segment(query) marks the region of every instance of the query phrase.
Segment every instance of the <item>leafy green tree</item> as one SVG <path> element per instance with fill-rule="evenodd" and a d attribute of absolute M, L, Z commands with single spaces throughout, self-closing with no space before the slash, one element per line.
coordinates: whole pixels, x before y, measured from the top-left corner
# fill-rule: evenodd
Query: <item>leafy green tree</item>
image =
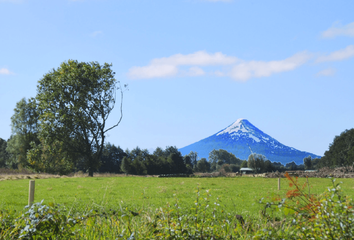
<path fill-rule="evenodd" d="M 168 155 L 162 148 L 158 147 L 157 147 L 153 153 L 152 156 L 152 161 L 154 161 L 153 167 L 154 165 L 156 169 L 148 171 L 154 174 L 166 174 L 171 173 L 170 165 L 167 160 L 168 156 Z M 153 168 L 149 166 L 148 166 L 149 169 Z M 170 147 L 166 147 L 166 149 L 168 148 Z"/>
<path fill-rule="evenodd" d="M 124 156 L 127 156 L 123 149 L 118 146 L 117 148 L 114 144 L 108 143 L 106 143 L 104 147 L 101 159 L 101 165 L 99 169 L 99 172 L 103 172 L 118 173 L 122 172 L 120 168 L 122 161 Z"/>
<path fill-rule="evenodd" d="M 223 164 L 230 164 L 241 165 L 242 161 L 243 160 L 238 159 L 235 155 L 222 149 L 217 150 L 213 149 L 209 154 L 209 161 L 211 164 L 211 170 L 214 171 L 218 170 Z"/>
<path fill-rule="evenodd" d="M 316 158 L 311 160 L 311 164 L 313 169 L 319 169 L 320 168 L 320 164 L 321 158 Z"/>
<path fill-rule="evenodd" d="M 227 173 L 232 172 L 232 170 L 230 166 L 230 164 L 223 164 L 220 169 L 220 171 L 223 170 Z"/>
<path fill-rule="evenodd" d="M 133 174 L 134 170 L 135 171 L 132 166 L 132 161 L 129 157 L 125 156 L 122 161 L 121 165 L 121 169 L 124 173 L 129 174 Z"/>
<path fill-rule="evenodd" d="M 93 172 L 98 169 L 100 165 L 100 161 L 104 146 L 105 134 L 110 130 L 118 126 L 122 118 L 122 107 L 123 93 L 122 88 L 117 87 L 117 82 L 114 78 L 114 73 L 111 69 L 112 65 L 105 63 L 103 66 L 96 62 L 87 63 L 70 60 L 61 64 L 59 68 L 55 69 L 44 75 L 39 82 L 37 89 L 37 96 L 40 128 L 39 135 L 42 140 L 41 145 L 47 144 L 51 145 L 56 141 L 62 143 L 62 151 L 67 154 L 69 159 L 73 162 L 77 159 L 82 159 L 84 168 L 88 170 L 89 176 L 93 176 Z M 115 125 L 107 128 L 107 120 L 114 107 L 116 100 L 116 89 L 119 89 L 121 94 L 121 116 Z"/>
<path fill-rule="evenodd" d="M 189 156 L 191 160 L 192 166 L 194 169 L 197 165 L 198 157 L 198 153 L 196 152 L 191 151 L 187 156 Z"/>
<path fill-rule="evenodd" d="M 182 154 L 179 151 L 177 147 L 173 146 L 167 146 L 164 151 L 164 155 L 166 158 L 170 156 L 170 155 L 174 153 L 181 156 L 183 160 Z"/>
<path fill-rule="evenodd" d="M 193 174 L 193 165 L 191 159 L 192 158 L 188 155 L 186 155 L 183 157 L 184 163 L 187 169 L 187 173 L 191 174 L 192 172 Z"/>
<path fill-rule="evenodd" d="M 9 158 L 9 155 L 7 151 L 6 152 L 7 145 L 7 141 L 1 138 L 0 139 L 0 168 L 5 167 Z"/>
<path fill-rule="evenodd" d="M 12 134 L 10 138 L 7 143 L 7 152 L 10 154 L 9 161 L 10 166 L 14 168 L 30 167 L 30 166 L 27 160 L 27 151 L 31 149 L 31 141 L 37 144 L 39 143 L 38 134 L 38 117 L 37 104 L 36 99 L 32 98 L 28 99 L 28 101 L 23 97 L 16 105 L 13 116 L 11 118 L 11 126 Z"/>
<path fill-rule="evenodd" d="M 170 169 L 170 173 L 187 173 L 187 168 L 185 164 L 184 163 L 183 158 L 180 152 L 177 153 L 173 152 L 172 154 L 171 152 L 167 159 L 167 161 L 169 164 Z"/>
<path fill-rule="evenodd" d="M 233 164 L 231 164 L 229 165 L 232 172 L 238 172 L 240 170 L 240 166 Z"/>
<path fill-rule="evenodd" d="M 164 151 L 159 147 L 153 152 L 154 157 L 153 157 L 157 162 L 158 165 L 158 169 L 160 169 L 160 173 L 159 174 L 182 173 L 186 173 L 189 171 L 188 170 L 181 153 L 175 146 L 167 146 Z"/>
<path fill-rule="evenodd" d="M 197 171 L 200 172 L 209 172 L 210 170 L 210 163 L 205 159 L 207 158 L 201 158 L 197 163 Z"/>
<path fill-rule="evenodd" d="M 155 173 L 156 174 L 165 174 L 170 173 L 170 166 L 167 160 L 168 159 L 162 156 L 160 156 L 156 157 L 155 155 L 155 163 L 157 167 L 157 169 Z"/>
<path fill-rule="evenodd" d="M 154 156 L 159 157 L 164 157 L 165 155 L 164 150 L 162 148 L 158 147 L 157 147 L 153 153 Z"/>
<path fill-rule="evenodd" d="M 183 160 L 185 164 L 186 165 L 190 165 L 191 167 L 192 163 L 191 159 L 189 155 L 185 155 L 183 158 Z"/>
<path fill-rule="evenodd" d="M 244 161 L 243 160 L 240 167 L 243 168 L 247 168 L 248 164 L 247 160 Z"/>
<path fill-rule="evenodd" d="M 264 164 L 266 160 L 267 160 L 265 156 L 261 154 L 257 154 L 253 153 L 249 155 L 248 160 L 248 167 L 253 169 L 255 173 L 259 173 L 264 171 Z"/>
<path fill-rule="evenodd" d="M 138 157 L 141 157 L 141 161 L 145 161 L 149 156 L 150 155 L 148 150 L 146 149 L 141 149 L 138 147 L 135 148 L 131 151 L 127 150 L 126 153 L 129 157 L 133 160 Z"/>
<path fill-rule="evenodd" d="M 176 147 L 168 147 L 164 150 L 158 147 L 151 155 L 148 150 L 144 149 L 143 150 L 137 147 L 131 151 L 127 150 L 125 151 L 126 157 L 124 157 L 121 166 L 122 171 L 126 173 L 133 174 L 143 175 L 147 174 L 152 175 L 164 174 L 179 173 L 187 173 L 191 172 L 189 158 L 184 158 L 181 154 Z"/>
<path fill-rule="evenodd" d="M 146 171 L 147 169 L 147 174 L 152 175 L 157 175 L 161 173 L 162 171 L 162 169 L 163 163 L 159 162 L 161 161 L 161 158 L 156 156 L 152 154 L 148 156 L 145 161 Z"/>
<path fill-rule="evenodd" d="M 307 156 L 309 157 L 305 157 L 303 160 L 303 164 L 304 162 L 305 169 L 312 169 L 312 157 L 311 156 Z"/>
<path fill-rule="evenodd" d="M 344 167 L 353 165 L 354 161 L 354 128 L 352 129 L 343 131 L 340 135 L 335 137 L 333 141 L 330 145 L 328 150 L 324 153 L 324 155 L 321 159 L 321 164 L 320 162 L 321 167 L 339 167 L 344 166 Z"/>
<path fill-rule="evenodd" d="M 273 170 L 271 171 L 283 171 L 285 168 L 286 167 L 279 162 L 272 162 L 272 164 Z"/>
<path fill-rule="evenodd" d="M 132 162 L 132 169 L 134 170 L 133 173 L 133 174 L 140 175 L 146 175 L 147 173 L 147 169 L 145 165 L 144 160 L 142 156 L 137 156 Z"/>
<path fill-rule="evenodd" d="M 292 162 L 288 163 L 285 165 L 285 169 L 286 168 L 290 170 L 297 170 L 298 168 L 298 167 L 294 161 Z"/>
<path fill-rule="evenodd" d="M 266 160 L 264 163 L 264 172 L 270 172 L 274 171 L 274 168 L 272 162 L 270 160 Z"/>
<path fill-rule="evenodd" d="M 29 163 L 31 167 L 38 172 L 44 172 L 52 174 L 56 174 L 65 175 L 73 171 L 74 167 L 74 163 L 70 160 L 71 156 L 64 150 L 63 146 L 63 142 L 58 141 L 58 140 L 48 143 L 44 140 L 40 144 L 36 145 L 32 141 L 32 148 L 28 150 L 27 154 L 27 158 Z"/>

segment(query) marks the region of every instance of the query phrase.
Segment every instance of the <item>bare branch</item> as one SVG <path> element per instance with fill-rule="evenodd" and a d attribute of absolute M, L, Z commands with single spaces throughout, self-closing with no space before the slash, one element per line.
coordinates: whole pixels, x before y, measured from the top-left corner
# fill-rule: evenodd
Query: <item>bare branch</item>
<path fill-rule="evenodd" d="M 123 115 L 123 91 L 121 87 L 119 87 L 119 89 L 121 93 L 121 97 L 120 112 L 120 118 L 118 122 L 116 123 L 118 124 L 116 124 L 104 131 L 104 133 L 109 132 L 107 131 L 111 130 L 119 125 L 122 119 Z M 128 85 L 124 85 L 125 88 Z"/>

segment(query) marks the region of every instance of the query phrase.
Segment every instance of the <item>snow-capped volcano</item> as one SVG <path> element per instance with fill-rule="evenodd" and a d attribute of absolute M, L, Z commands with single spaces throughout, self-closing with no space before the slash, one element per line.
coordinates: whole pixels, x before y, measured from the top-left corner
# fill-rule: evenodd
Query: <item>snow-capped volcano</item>
<path fill-rule="evenodd" d="M 226 128 L 209 137 L 187 146 L 178 150 L 184 155 L 188 154 L 191 151 L 197 152 L 199 157 L 204 158 L 202 157 L 208 158 L 210 152 L 215 149 L 223 149 L 232 153 L 237 157 L 245 161 L 251 153 L 250 148 L 253 153 L 263 154 L 264 155 L 273 162 L 280 162 L 284 164 L 294 161 L 297 164 L 302 164 L 305 157 L 310 156 L 313 158 L 319 158 L 321 157 L 311 153 L 300 151 L 291 147 L 285 146 L 273 138 L 263 132 L 249 122 L 248 120 L 240 118 Z"/>
<path fill-rule="evenodd" d="M 240 118 L 235 122 L 226 128 L 216 134 L 217 136 L 225 134 L 229 134 L 232 139 L 238 139 L 241 137 L 247 137 L 252 139 L 257 142 L 258 142 L 262 141 L 257 137 L 255 136 L 258 129 L 251 124 L 245 119 Z"/>

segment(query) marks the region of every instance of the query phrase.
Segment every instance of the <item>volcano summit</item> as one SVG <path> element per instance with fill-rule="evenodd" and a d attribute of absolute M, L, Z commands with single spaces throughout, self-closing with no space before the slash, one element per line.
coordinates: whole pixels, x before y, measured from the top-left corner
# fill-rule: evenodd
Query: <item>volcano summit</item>
<path fill-rule="evenodd" d="M 308 152 L 300 151 L 291 147 L 285 146 L 253 125 L 247 119 L 239 119 L 232 124 L 224 129 L 209 137 L 187 146 L 178 150 L 184 155 L 188 154 L 191 151 L 197 152 L 199 157 L 204 158 L 202 157 L 208 158 L 210 152 L 215 149 L 223 149 L 234 154 L 238 159 L 247 160 L 249 155 L 251 154 L 250 147 L 253 153 L 261 154 L 273 162 L 280 162 L 284 165 L 290 162 L 294 162 L 298 165 L 303 163 L 303 158 L 310 156 L 313 158 L 318 158 L 322 157 Z"/>

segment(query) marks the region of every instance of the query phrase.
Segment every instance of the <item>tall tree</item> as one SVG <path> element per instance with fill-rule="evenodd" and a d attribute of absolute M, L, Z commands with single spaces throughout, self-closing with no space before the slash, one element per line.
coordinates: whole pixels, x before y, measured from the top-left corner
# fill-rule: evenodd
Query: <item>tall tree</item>
<path fill-rule="evenodd" d="M 121 165 L 121 169 L 124 173 L 129 174 L 133 174 L 135 171 L 132 166 L 132 161 L 129 157 L 125 156 L 122 161 Z"/>
<path fill-rule="evenodd" d="M 185 164 L 184 163 L 183 158 L 180 152 L 177 153 L 173 152 L 168 156 L 167 161 L 169 164 L 170 169 L 170 173 L 187 173 L 187 168 Z"/>
<path fill-rule="evenodd" d="M 253 153 L 249 155 L 248 160 L 248 167 L 253 169 L 255 172 L 256 173 L 263 172 L 264 170 L 264 165 L 266 160 L 267 160 L 265 156 L 261 154 L 257 154 Z"/>
<path fill-rule="evenodd" d="M 238 159 L 235 155 L 222 149 L 217 150 L 213 149 L 209 154 L 209 159 L 208 159 L 211 164 L 211 170 L 216 171 L 214 170 L 218 170 L 223 164 L 234 164 L 240 166 L 242 162 L 242 160 Z"/>
<path fill-rule="evenodd" d="M 87 63 L 70 60 L 61 64 L 59 68 L 53 70 L 43 76 L 38 85 L 36 98 L 38 102 L 40 129 L 39 134 L 41 139 L 46 141 L 41 143 L 51 145 L 56 141 L 60 142 L 64 152 L 66 152 L 72 161 L 79 158 L 83 159 L 83 166 L 87 169 L 89 176 L 93 176 L 93 172 L 100 166 L 100 160 L 104 146 L 105 134 L 110 130 L 118 126 L 122 118 L 122 107 L 123 93 L 122 88 L 118 87 L 121 95 L 121 103 L 120 107 L 121 114 L 120 118 L 115 125 L 107 128 L 107 120 L 114 107 L 116 100 L 116 96 L 117 82 L 114 78 L 114 73 L 111 68 L 112 65 L 105 63 L 103 66 L 96 62 Z"/>
<path fill-rule="evenodd" d="M 194 168 L 196 167 L 198 159 L 198 153 L 196 152 L 191 151 L 187 156 L 189 156 L 191 160 L 192 166 Z"/>
<path fill-rule="evenodd" d="M 285 165 L 285 169 L 286 168 L 290 170 L 297 170 L 298 168 L 298 167 L 294 161 L 290 162 Z"/>
<path fill-rule="evenodd" d="M 270 160 L 266 160 L 264 163 L 264 172 L 272 172 L 275 168 L 273 166 L 272 162 Z"/>
<path fill-rule="evenodd" d="M 27 151 L 31 149 L 31 142 L 38 143 L 38 117 L 37 104 L 36 99 L 32 98 L 28 99 L 28 101 L 23 97 L 16 105 L 13 116 L 11 118 L 11 126 L 12 134 L 7 144 L 7 151 L 10 155 L 9 164 L 13 167 L 29 167 L 29 164 L 27 160 Z"/>
<path fill-rule="evenodd" d="M 123 158 L 127 155 L 122 148 L 118 147 L 115 146 L 115 145 L 108 142 L 108 143 L 105 144 L 101 158 L 101 165 L 99 169 L 99 172 L 121 173 L 121 168 L 120 168 Z"/>
<path fill-rule="evenodd" d="M 247 160 L 246 160 L 242 161 L 242 162 L 240 166 L 242 168 L 247 168 L 248 164 Z"/>
<path fill-rule="evenodd" d="M 183 158 L 184 163 L 187 169 L 188 174 L 189 173 L 193 173 L 193 165 L 191 159 L 189 155 L 185 155 Z"/>
<path fill-rule="evenodd" d="M 36 145 L 32 141 L 31 146 L 32 148 L 28 150 L 27 154 L 27 158 L 28 162 L 32 168 L 38 172 L 44 172 L 53 174 L 57 174 L 64 175 L 69 173 L 73 171 L 74 167 L 74 163 L 71 159 L 72 155 L 69 155 L 67 151 L 65 151 L 63 142 L 56 140 L 49 143 L 45 140 L 42 139 L 41 143 Z"/>
<path fill-rule="evenodd" d="M 305 169 L 311 169 L 312 167 L 312 160 L 311 156 L 307 156 L 309 157 L 305 157 L 303 160 L 303 164 L 304 162 Z"/>
<path fill-rule="evenodd" d="M 198 172 L 209 172 L 210 170 L 210 163 L 205 159 L 207 158 L 204 158 L 200 159 L 197 163 L 197 167 L 196 167 Z"/>
<path fill-rule="evenodd" d="M 330 145 L 328 150 L 324 153 L 324 155 L 321 159 L 320 163 L 321 167 L 327 166 L 328 167 L 334 167 L 351 166 L 354 162 L 354 128 L 352 129 L 343 131 L 340 135 L 335 137 L 333 141 Z"/>
<path fill-rule="evenodd" d="M 7 151 L 6 152 L 7 145 L 7 141 L 1 138 L 0 139 L 0 168 L 5 167 L 9 158 L 9 155 Z"/>

